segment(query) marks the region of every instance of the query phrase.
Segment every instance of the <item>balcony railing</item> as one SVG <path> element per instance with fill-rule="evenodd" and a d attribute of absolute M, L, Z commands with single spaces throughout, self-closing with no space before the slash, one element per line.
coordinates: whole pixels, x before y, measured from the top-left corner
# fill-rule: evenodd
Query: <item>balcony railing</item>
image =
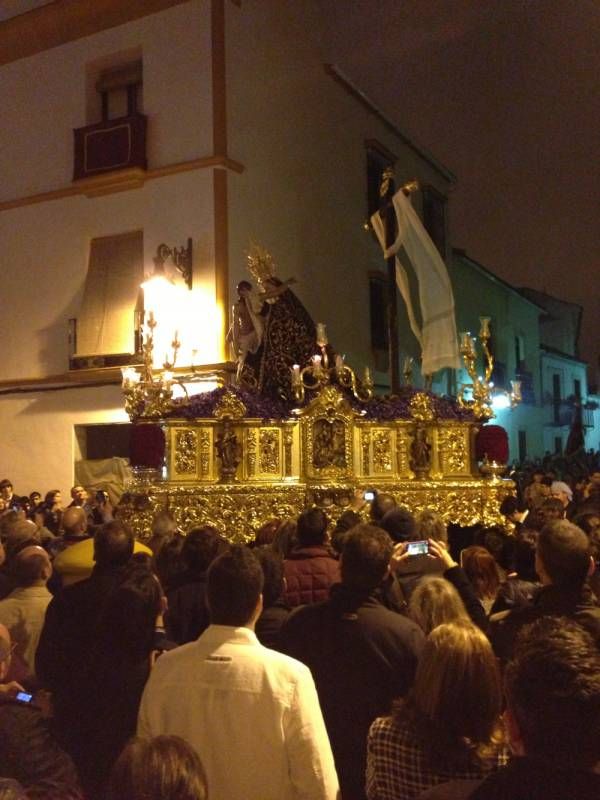
<path fill-rule="evenodd" d="M 135 113 L 128 116 L 104 121 L 74 130 L 74 181 L 118 170 L 135 167 L 146 169 L 146 125 L 147 119 L 143 114 Z"/>

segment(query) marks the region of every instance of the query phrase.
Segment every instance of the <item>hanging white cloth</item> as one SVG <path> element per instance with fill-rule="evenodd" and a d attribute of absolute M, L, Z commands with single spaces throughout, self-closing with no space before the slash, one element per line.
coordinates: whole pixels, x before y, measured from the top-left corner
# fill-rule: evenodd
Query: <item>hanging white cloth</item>
<path fill-rule="evenodd" d="M 446 265 L 404 192 L 400 189 L 394 196 L 392 201 L 396 215 L 398 231 L 396 241 L 388 248 L 385 243 L 385 227 L 378 212 L 371 217 L 371 223 L 381 245 L 386 259 L 395 256 L 396 283 L 406 306 L 410 327 L 419 342 L 422 352 L 421 374 L 429 375 L 445 367 L 459 368 L 460 362 L 456 330 L 454 300 L 452 288 Z M 419 327 L 410 295 L 408 276 L 397 255 L 403 246 L 415 272 L 419 288 L 419 299 L 422 323 Z"/>

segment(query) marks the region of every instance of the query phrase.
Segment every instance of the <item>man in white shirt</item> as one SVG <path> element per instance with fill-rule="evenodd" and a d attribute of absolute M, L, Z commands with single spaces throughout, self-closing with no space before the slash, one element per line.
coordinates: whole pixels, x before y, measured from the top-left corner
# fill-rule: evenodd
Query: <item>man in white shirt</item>
<path fill-rule="evenodd" d="M 208 572 L 207 599 L 212 624 L 197 640 L 161 656 L 153 670 L 142 697 L 137 734 L 148 737 L 165 734 L 182 736 L 196 749 L 206 770 L 211 800 L 334 800 L 338 797 L 338 782 L 330 746 L 311 673 L 306 666 L 291 658 L 262 646 L 254 634 L 254 625 L 262 610 L 263 574 L 258 559 L 244 546 L 235 546 L 213 562 Z"/>

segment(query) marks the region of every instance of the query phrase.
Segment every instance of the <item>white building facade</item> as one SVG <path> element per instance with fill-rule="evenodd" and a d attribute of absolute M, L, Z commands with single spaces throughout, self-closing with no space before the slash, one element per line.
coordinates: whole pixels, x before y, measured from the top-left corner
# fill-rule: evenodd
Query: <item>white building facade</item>
<path fill-rule="evenodd" d="M 166 265 L 174 287 L 157 299 L 157 358 L 168 352 L 175 329 L 183 343 L 178 364 L 213 364 L 228 360 L 226 336 L 234 287 L 246 275 L 244 252 L 253 238 L 272 251 L 282 277 L 297 277 L 297 293 L 315 320 L 327 322 L 331 341 L 357 366 L 376 365 L 376 381 L 385 389 L 387 375 L 384 309 L 384 263 L 373 235 L 365 229 L 378 171 L 393 162 L 398 185 L 417 178 L 422 188 L 414 201 L 437 233 L 440 249 L 446 248 L 445 201 L 454 176 L 395 128 L 328 59 L 318 3 L 236 2 L 229 0 L 85 0 L 56 3 L 24 2 L 0 23 L 0 98 L 5 112 L 0 138 L 0 238 L 4 271 L 0 320 L 3 357 L 0 366 L 1 472 L 11 478 L 17 492 L 67 488 L 73 483 L 75 462 L 124 454 L 112 426 L 127 422 L 120 389 L 120 366 L 133 362 L 139 345 L 140 283 L 152 274 L 158 245 L 181 246 L 191 237 L 193 248 L 192 286 L 189 290 L 170 262 Z"/>

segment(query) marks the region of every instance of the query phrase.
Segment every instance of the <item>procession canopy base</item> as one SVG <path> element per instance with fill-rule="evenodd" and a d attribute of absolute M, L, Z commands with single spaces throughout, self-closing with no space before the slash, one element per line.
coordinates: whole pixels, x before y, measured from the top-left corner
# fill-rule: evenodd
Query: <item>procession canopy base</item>
<path fill-rule="evenodd" d="M 197 525 L 212 525 L 232 541 L 250 541 L 261 525 L 273 518 L 295 519 L 303 509 L 315 505 L 324 509 L 332 525 L 351 504 L 358 489 L 391 493 L 399 504 L 415 512 L 426 508 L 437 511 L 446 522 L 463 525 L 503 523 L 499 510 L 501 500 L 515 488 L 513 482 L 495 477 L 483 478 L 475 461 L 475 438 L 480 422 L 458 411 L 448 398 L 437 398 L 429 393 L 411 390 L 387 402 L 379 398 L 358 405 L 339 386 L 327 385 L 298 409 L 286 416 L 270 417 L 268 407 L 257 405 L 248 393 L 225 386 L 200 399 L 196 407 L 174 408 L 171 415 L 157 420 L 139 419 L 141 431 L 163 430 L 166 442 L 166 470 L 134 469 L 135 477 L 121 501 L 118 514 L 131 524 L 140 539 L 148 537 L 153 517 L 163 508 L 172 512 L 183 532 Z M 361 512 L 368 517 L 368 506 Z"/>

